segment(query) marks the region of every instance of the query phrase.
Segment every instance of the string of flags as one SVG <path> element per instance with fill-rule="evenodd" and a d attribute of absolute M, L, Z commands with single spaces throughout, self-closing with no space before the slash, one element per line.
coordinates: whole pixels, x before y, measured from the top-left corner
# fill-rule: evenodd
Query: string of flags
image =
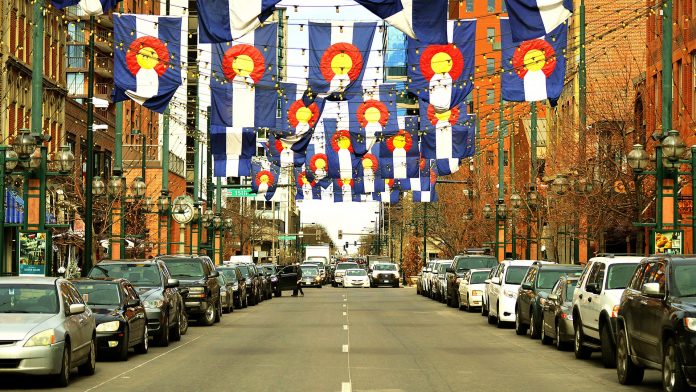
<path fill-rule="evenodd" d="M 355 0 L 358 4 L 407 35 L 407 91 L 417 97 L 420 116 L 398 116 L 396 99 L 405 92 L 398 86 L 366 79 L 365 73 L 376 38 L 377 22 L 307 22 L 309 55 L 303 56 L 307 73 L 306 86 L 281 80 L 276 49 L 279 31 L 278 22 L 267 22 L 279 0 L 198 0 L 199 44 L 209 44 L 211 57 L 209 84 L 211 96 L 210 139 L 215 177 L 250 177 L 253 191 L 271 200 L 282 177 L 297 188 L 296 199 L 396 203 L 404 191 L 411 191 L 415 202 L 437 202 L 437 176 L 458 172 L 461 161 L 475 155 L 475 119 L 464 104 L 474 87 L 476 20 L 447 20 L 447 0 Z M 508 101 L 548 101 L 554 106 L 563 89 L 568 21 L 572 11 L 572 0 L 506 0 L 509 18 L 500 18 L 503 53 L 501 84 L 502 98 Z M 113 14 L 115 73 L 114 102 L 130 99 L 154 111 L 163 113 L 183 79 L 180 57 L 185 48 L 181 38 L 181 17 Z M 87 15 L 99 15 L 112 10 L 120 0 L 52 0 L 57 9 L 78 4 Z M 257 129 L 267 129 L 267 142 L 261 147 L 257 139 Z"/>

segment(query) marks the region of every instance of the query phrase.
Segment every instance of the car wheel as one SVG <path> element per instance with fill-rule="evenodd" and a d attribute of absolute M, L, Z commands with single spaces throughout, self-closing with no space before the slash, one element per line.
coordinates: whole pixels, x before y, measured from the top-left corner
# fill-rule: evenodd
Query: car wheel
<path fill-rule="evenodd" d="M 214 321 L 215 323 L 219 323 L 221 321 L 223 310 L 222 312 L 221 299 L 219 299 L 217 304 L 216 307 L 215 319 Z"/>
<path fill-rule="evenodd" d="M 497 303 L 496 306 L 496 324 L 497 328 L 503 328 L 505 325 L 505 323 L 501 320 L 500 315 L 499 303 Z"/>
<path fill-rule="evenodd" d="M 126 327 L 123 334 L 121 347 L 117 355 L 117 359 L 120 361 L 128 361 L 129 343 L 130 339 L 129 335 L 129 331 L 128 327 Z"/>
<path fill-rule="evenodd" d="M 528 327 L 520 321 L 520 316 L 517 308 L 516 307 L 515 316 L 515 331 L 517 335 L 526 335 Z"/>
<path fill-rule="evenodd" d="M 618 381 L 623 385 L 633 385 L 642 382 L 644 374 L 644 369 L 634 364 L 629 355 L 628 343 L 626 337 L 626 335 L 623 330 L 619 330 L 618 333 L 617 356 L 617 373 Z"/>
<path fill-rule="evenodd" d="M 555 333 L 555 338 L 554 342 L 557 349 L 557 350 L 562 351 L 564 350 L 566 345 L 565 344 L 561 339 L 560 327 L 560 323 L 556 320 Z"/>
<path fill-rule="evenodd" d="M 87 360 L 86 362 L 78 367 L 79 375 L 85 375 L 90 376 L 95 374 L 96 366 L 96 339 L 93 337 L 90 343 L 90 349 Z M 127 348 L 127 342 L 126 345 Z"/>
<path fill-rule="evenodd" d="M 170 330 L 169 334 L 172 341 L 180 341 L 181 339 L 181 330 L 182 316 L 183 312 L 180 308 L 177 313 L 178 313 L 177 317 L 177 321 L 173 327 Z"/>
<path fill-rule="evenodd" d="M 275 294 L 274 292 L 275 297 L 280 297 L 282 295 L 282 291 L 278 289 L 279 290 L 276 290 Z"/>
<path fill-rule="evenodd" d="M 487 320 L 488 324 L 494 325 L 493 324 L 497 322 L 497 317 L 493 316 L 490 311 L 488 311 L 486 312 Z"/>
<path fill-rule="evenodd" d="M 337 284 L 335 282 L 333 282 L 331 283 L 332 287 L 335 287 L 333 288 L 337 287 Z"/>
<path fill-rule="evenodd" d="M 575 326 L 574 341 L 574 351 L 576 359 L 588 359 L 591 355 L 591 350 L 584 345 L 582 327 L 581 323 L 579 319 Z"/>
<path fill-rule="evenodd" d="M 662 372 L 663 386 L 663 390 L 667 392 L 676 392 L 688 390 L 688 386 L 682 369 L 682 365 L 679 357 L 676 352 L 674 341 L 669 339 L 664 350 L 664 354 Z"/>
<path fill-rule="evenodd" d="M 203 314 L 200 318 L 200 321 L 206 326 L 212 326 L 215 322 L 215 320 L 217 312 L 216 306 L 214 305 L 210 306 L 210 304 Z"/>
<path fill-rule="evenodd" d="M 541 337 L 540 335 L 542 345 L 546 345 L 552 343 L 553 341 L 546 333 L 546 327 L 542 320 L 542 324 L 540 329 Z"/>
<path fill-rule="evenodd" d="M 180 322 L 180 335 L 184 335 L 187 333 L 189 325 L 189 319 L 187 314 L 183 308 L 180 312 L 181 321 Z"/>
<path fill-rule="evenodd" d="M 481 315 L 483 316 L 487 316 L 489 312 L 488 308 L 488 304 L 487 303 L 483 303 L 481 309 Z M 487 302 L 489 302 L 488 300 Z"/>
<path fill-rule="evenodd" d="M 529 335 L 531 339 L 538 339 L 540 336 L 540 328 L 539 324 L 536 319 L 538 318 L 535 314 L 534 309 L 530 309 L 530 316 Z"/>
<path fill-rule="evenodd" d="M 242 304 L 242 308 L 247 308 L 248 306 L 248 298 L 245 294 L 244 299 Z M 241 299 L 240 300 L 241 302 Z"/>
<path fill-rule="evenodd" d="M 70 342 L 67 340 L 65 340 L 62 358 L 61 363 L 62 363 L 61 368 L 59 372 L 55 377 L 54 381 L 57 386 L 62 387 L 67 387 L 69 383 L 70 374 L 71 366 L 71 351 Z"/>
<path fill-rule="evenodd" d="M 149 348 L 149 342 L 148 327 L 146 323 L 143 330 L 144 330 L 142 339 L 141 343 L 140 343 L 134 347 L 136 353 L 141 354 L 145 354 L 148 352 Z"/>
<path fill-rule="evenodd" d="M 169 326 L 168 324 L 169 316 L 166 314 L 164 318 L 165 322 L 160 325 L 160 329 L 159 333 L 155 337 L 155 343 L 157 346 L 166 347 L 169 345 Z"/>
<path fill-rule="evenodd" d="M 601 345 L 602 362 L 605 368 L 614 368 L 616 365 L 616 348 L 615 348 L 608 323 L 604 323 L 600 331 Z"/>

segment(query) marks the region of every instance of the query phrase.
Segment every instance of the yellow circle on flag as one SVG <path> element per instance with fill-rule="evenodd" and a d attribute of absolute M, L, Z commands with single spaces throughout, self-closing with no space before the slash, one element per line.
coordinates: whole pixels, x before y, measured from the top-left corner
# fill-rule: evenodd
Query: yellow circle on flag
<path fill-rule="evenodd" d="M 441 121 L 447 121 L 450 119 L 451 115 L 451 110 L 448 110 L 448 111 L 441 113 L 435 113 L 436 118 Z"/>
<path fill-rule="evenodd" d="M 243 77 L 248 77 L 254 70 L 254 63 L 252 59 L 247 55 L 240 55 L 235 57 L 232 63 L 232 67 L 235 72 L 239 75 Z"/>
<path fill-rule="evenodd" d="M 371 159 L 363 159 L 362 164 L 364 169 L 372 169 L 373 167 L 373 163 Z"/>
<path fill-rule="evenodd" d="M 259 179 L 260 184 L 265 184 L 269 183 L 269 176 L 266 174 L 264 174 L 260 176 Z"/>
<path fill-rule="evenodd" d="M 344 136 L 342 136 L 338 138 L 337 145 L 338 145 L 340 149 L 346 149 L 350 148 L 350 145 L 351 143 L 349 138 Z"/>
<path fill-rule="evenodd" d="M 317 159 L 315 163 L 316 168 L 319 169 L 325 169 L 326 167 L 326 161 L 323 159 Z"/>
<path fill-rule="evenodd" d="M 337 75 L 344 75 L 348 73 L 352 68 L 353 62 L 350 56 L 344 53 L 340 53 L 333 57 L 331 61 L 331 68 L 333 72 Z"/>
<path fill-rule="evenodd" d="M 296 114 L 296 118 L 298 122 L 303 123 L 308 123 L 310 119 L 311 119 L 313 114 L 311 110 L 306 107 L 302 107 L 297 110 Z"/>
<path fill-rule="evenodd" d="M 431 62 L 431 67 L 435 73 L 444 74 L 450 72 L 453 66 L 452 61 L 452 57 L 448 54 L 444 52 L 439 52 L 432 57 Z"/>
<path fill-rule="evenodd" d="M 153 69 L 158 64 L 159 60 L 157 53 L 153 48 L 149 47 L 142 47 L 136 56 L 136 60 L 138 64 L 139 64 L 141 68 L 149 69 Z"/>
<path fill-rule="evenodd" d="M 524 57 L 524 67 L 528 70 L 534 72 L 539 71 L 543 68 L 546 63 L 546 58 L 544 52 L 538 49 L 532 49 L 527 52 Z"/>
<path fill-rule="evenodd" d="M 375 107 L 369 107 L 365 112 L 364 117 L 365 115 L 365 120 L 368 122 L 377 122 L 380 120 L 381 116 L 381 112 Z"/>
<path fill-rule="evenodd" d="M 393 142 L 394 147 L 397 148 L 403 149 L 404 148 L 406 144 L 406 140 L 405 136 L 401 135 L 398 135 L 394 137 Z"/>

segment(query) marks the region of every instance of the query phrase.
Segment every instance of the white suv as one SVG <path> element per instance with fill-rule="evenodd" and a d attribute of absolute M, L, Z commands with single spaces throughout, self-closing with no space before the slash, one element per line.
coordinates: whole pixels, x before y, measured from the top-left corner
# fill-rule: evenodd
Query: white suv
<path fill-rule="evenodd" d="M 506 323 L 510 323 L 515 322 L 515 309 L 519 287 L 528 269 L 535 261 L 531 260 L 506 260 L 501 262 L 499 266 L 495 268 L 490 280 L 486 286 L 486 291 L 484 294 L 486 297 L 486 305 L 488 308 L 488 322 L 491 324 L 496 323 L 500 329 Z"/>
<path fill-rule="evenodd" d="M 431 282 L 432 270 L 435 264 L 435 261 L 428 261 L 424 270 L 422 277 L 422 291 L 424 296 L 430 296 L 431 288 Z"/>
<path fill-rule="evenodd" d="M 616 326 L 615 322 L 622 294 L 643 256 L 626 256 L 602 255 L 589 260 L 580 278 L 573 296 L 573 321 L 575 329 L 574 349 L 576 358 L 581 359 L 588 359 L 593 350 L 601 350 L 603 365 L 608 368 L 616 366 L 616 345 L 615 338 Z"/>

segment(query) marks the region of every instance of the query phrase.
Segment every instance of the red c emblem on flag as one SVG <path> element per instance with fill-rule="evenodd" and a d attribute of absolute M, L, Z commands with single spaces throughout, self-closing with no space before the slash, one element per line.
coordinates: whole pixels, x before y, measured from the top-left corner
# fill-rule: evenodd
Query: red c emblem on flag
<path fill-rule="evenodd" d="M 385 184 L 388 188 L 388 190 L 391 190 L 393 188 L 395 181 L 394 179 L 385 179 Z"/>
<path fill-rule="evenodd" d="M 518 48 L 514 51 L 512 62 L 513 67 L 518 76 L 523 79 L 528 71 L 543 71 L 547 78 L 553 73 L 556 65 L 556 56 L 555 51 L 551 45 L 546 41 L 542 39 L 535 39 L 521 43 Z"/>
<path fill-rule="evenodd" d="M 453 80 L 458 79 L 462 72 L 464 65 L 464 61 L 462 53 L 452 44 L 446 44 L 444 45 L 430 45 L 424 50 L 420 58 L 420 65 L 421 71 L 426 80 L 430 80 L 436 74 L 449 74 Z"/>
<path fill-rule="evenodd" d="M 274 176 L 270 171 L 266 170 L 263 170 L 258 173 L 257 174 L 255 178 L 256 184 L 258 186 L 265 184 L 269 186 L 269 187 L 273 185 L 275 180 Z"/>
<path fill-rule="evenodd" d="M 392 152 L 398 148 L 404 149 L 405 151 L 409 151 L 414 143 L 410 134 L 404 130 L 399 130 L 396 134 L 388 138 L 386 142 L 388 149 Z"/>
<path fill-rule="evenodd" d="M 362 164 L 364 169 L 369 170 L 375 171 L 378 169 L 379 165 L 378 160 L 376 156 L 370 153 L 366 153 L 362 158 Z"/>
<path fill-rule="evenodd" d="M 327 170 L 328 163 L 328 159 L 326 155 L 327 154 L 320 153 L 319 154 L 315 154 L 310 160 L 310 169 L 311 169 L 313 173 L 320 169 L 323 170 Z"/>
<path fill-rule="evenodd" d="M 353 151 L 352 143 L 351 141 L 349 132 L 346 130 L 340 130 L 335 132 L 331 139 L 331 145 L 333 150 L 337 152 L 342 149 L 346 149 L 352 153 Z"/>
<path fill-rule="evenodd" d="M 354 180 L 352 179 L 338 179 L 337 182 L 341 188 L 342 186 L 349 185 L 352 189 L 354 186 Z"/>
<path fill-rule="evenodd" d="M 318 106 L 314 103 L 310 104 L 307 108 L 302 100 L 297 100 L 291 104 L 288 110 L 288 121 L 293 128 L 297 127 L 299 123 L 308 123 L 312 127 L 314 127 L 318 119 L 319 115 L 319 110 Z"/>
<path fill-rule="evenodd" d="M 307 171 L 303 171 L 298 174 L 297 179 L 297 183 L 300 188 L 301 188 L 305 185 L 315 186 L 316 182 L 317 181 L 314 181 L 310 182 L 307 177 L 306 172 Z"/>
<path fill-rule="evenodd" d="M 429 105 L 427 111 L 428 118 L 432 125 L 436 125 L 438 121 L 444 120 L 449 121 L 451 125 L 455 125 L 459 119 L 460 111 L 458 107 L 456 106 L 452 108 L 448 111 L 441 113 L 437 113 L 433 105 Z"/>
<path fill-rule="evenodd" d="M 169 66 L 170 56 L 168 49 L 160 39 L 150 36 L 145 36 L 136 39 L 131 43 L 126 54 L 126 64 L 130 72 L 135 75 L 139 72 L 141 68 L 150 69 L 154 69 L 160 77 L 164 74 Z"/>
<path fill-rule="evenodd" d="M 262 78 L 265 71 L 265 61 L 263 56 L 259 50 L 253 46 L 245 44 L 240 44 L 228 48 L 222 58 L 222 69 L 226 78 L 231 81 L 238 75 L 245 77 L 250 77 L 257 84 Z"/>
<path fill-rule="evenodd" d="M 390 114 L 385 104 L 377 100 L 367 100 L 358 107 L 356 115 L 361 126 L 364 127 L 370 122 L 379 122 L 383 128 L 385 127 L 389 119 Z"/>
<path fill-rule="evenodd" d="M 335 75 L 343 75 L 347 74 L 350 80 L 353 81 L 357 79 L 363 67 L 363 57 L 358 48 L 352 44 L 342 42 L 330 46 L 323 54 L 320 63 L 320 69 L 322 74 L 327 82 L 331 82 Z"/>

